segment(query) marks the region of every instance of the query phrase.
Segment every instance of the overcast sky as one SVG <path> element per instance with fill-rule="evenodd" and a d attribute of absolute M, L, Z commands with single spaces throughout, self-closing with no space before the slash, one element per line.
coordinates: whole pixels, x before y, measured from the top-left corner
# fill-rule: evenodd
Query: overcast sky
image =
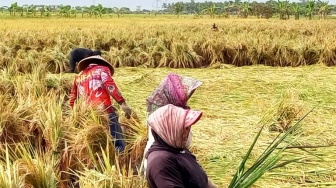
<path fill-rule="evenodd" d="M 47 0 L 49 1 L 43 0 L 0 0 L 0 6 L 9 6 L 13 3 L 17 2 L 20 6 L 26 4 L 31 5 L 29 4 L 42 5 L 40 4 L 47 5 L 57 5 L 64 4 L 62 5 L 81 6 L 86 6 L 101 4 L 106 7 L 128 7 L 133 10 L 135 10 L 137 6 L 141 6 L 141 9 L 156 9 L 156 1 L 159 1 L 159 5 L 163 3 L 171 3 L 180 1 L 189 2 L 191 1 L 189 0 L 79 0 Z M 336 4 L 336 0 L 329 0 L 330 5 L 331 4 Z M 214 2 L 223 2 L 226 0 L 212 0 L 213 3 Z M 195 0 L 195 2 L 205 2 L 205 0 Z M 267 0 L 255 0 L 260 2 L 264 2 Z M 290 0 L 291 2 L 295 0 Z M 254 0 L 249 0 L 252 1 Z"/>

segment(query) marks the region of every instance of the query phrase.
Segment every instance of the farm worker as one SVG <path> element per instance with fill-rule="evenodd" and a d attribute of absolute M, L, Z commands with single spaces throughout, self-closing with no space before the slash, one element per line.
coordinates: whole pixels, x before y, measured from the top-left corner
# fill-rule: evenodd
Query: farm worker
<path fill-rule="evenodd" d="M 190 137 L 191 126 L 197 122 L 202 117 L 202 112 L 196 110 L 186 109 L 169 104 L 158 109 L 148 117 L 147 122 L 151 129 L 155 141 L 146 154 L 146 157 L 148 161 L 148 165 L 146 171 L 148 184 L 150 188 L 154 188 L 177 187 L 182 188 L 186 187 L 201 188 L 214 188 L 216 187 L 208 177 L 206 173 L 198 163 L 195 156 L 187 149 L 186 145 L 189 135 Z"/>
<path fill-rule="evenodd" d="M 213 31 L 218 31 L 218 28 L 214 22 L 211 29 Z"/>
<path fill-rule="evenodd" d="M 174 73 L 170 73 L 164 78 L 160 84 L 152 93 L 147 99 L 147 112 L 149 116 L 151 114 L 160 107 L 164 106 L 168 104 L 172 104 L 176 106 L 188 109 L 187 102 L 194 92 L 202 83 L 202 82 L 193 78 L 179 75 Z M 148 139 L 144 154 L 145 155 L 147 151 L 151 146 L 154 142 L 154 138 L 150 129 L 152 128 L 148 127 Z M 145 157 L 143 163 L 144 170 L 146 173 L 147 161 Z M 188 144 L 189 146 L 191 142 L 192 136 L 190 136 Z"/>
<path fill-rule="evenodd" d="M 83 48 L 75 48 L 77 49 L 73 49 L 70 53 L 70 58 L 69 62 L 70 70 L 71 73 L 74 73 L 76 65 L 79 62 L 83 59 L 90 56 L 97 55 L 101 55 L 101 52 L 99 50 L 93 51 L 91 49 Z"/>
<path fill-rule="evenodd" d="M 78 64 L 78 69 L 80 72 L 75 78 L 71 91 L 70 100 L 70 104 L 73 108 L 75 100 L 81 97 L 89 104 L 99 108 L 99 107 L 103 107 L 109 115 L 110 127 L 110 132 L 112 136 L 115 140 L 115 148 L 120 152 L 124 150 L 125 144 L 121 127 L 119 123 L 118 116 L 116 113 L 111 101 L 110 96 L 112 96 L 116 102 L 120 105 L 125 114 L 126 118 L 130 118 L 132 112 L 126 103 L 125 99 L 124 99 L 119 91 L 117 86 L 112 77 L 114 73 L 114 69 L 105 59 L 100 56 L 91 56 L 81 60 Z"/>

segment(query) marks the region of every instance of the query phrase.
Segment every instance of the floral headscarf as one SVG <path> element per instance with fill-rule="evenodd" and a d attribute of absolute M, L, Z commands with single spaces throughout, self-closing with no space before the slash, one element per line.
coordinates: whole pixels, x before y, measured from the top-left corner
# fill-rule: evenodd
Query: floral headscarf
<path fill-rule="evenodd" d="M 170 104 L 184 108 L 186 107 L 188 99 L 190 98 L 193 93 L 202 83 L 201 81 L 189 77 L 183 76 L 181 76 L 174 73 L 170 73 L 160 84 L 152 93 L 147 99 L 147 111 L 149 115 L 155 111 L 157 109 L 165 105 Z"/>

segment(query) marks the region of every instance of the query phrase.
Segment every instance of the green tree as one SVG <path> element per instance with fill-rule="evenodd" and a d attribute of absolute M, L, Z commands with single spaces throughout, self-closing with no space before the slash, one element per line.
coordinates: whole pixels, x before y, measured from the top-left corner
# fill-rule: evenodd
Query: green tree
<path fill-rule="evenodd" d="M 251 14 L 252 9 L 249 2 L 245 2 L 241 3 L 239 6 L 238 4 L 239 9 L 239 13 L 242 18 L 247 18 L 249 14 L 250 12 Z"/>
<path fill-rule="evenodd" d="M 39 12 L 40 10 L 40 15 L 42 18 L 45 13 L 46 11 L 44 4 L 41 8 L 40 6 Z"/>
<path fill-rule="evenodd" d="M 184 5 L 183 2 L 178 2 L 173 5 L 174 13 L 179 17 L 181 13 L 182 13 L 184 9 Z"/>
<path fill-rule="evenodd" d="M 313 16 L 315 5 L 315 0 L 308 0 L 307 2 L 307 6 L 306 7 L 307 13 L 309 20 L 311 20 Z"/>
<path fill-rule="evenodd" d="M 282 20 L 289 19 L 289 13 L 290 15 L 289 7 L 290 9 L 289 1 L 285 0 L 286 1 L 282 1 L 278 0 L 276 3 L 276 7 L 279 14 L 279 18 Z M 285 17 L 287 14 L 287 18 Z"/>
<path fill-rule="evenodd" d="M 211 6 L 203 10 L 202 12 L 204 12 L 204 13 L 209 15 L 211 17 L 209 18 L 214 18 L 218 9 L 220 9 L 220 8 L 216 6 L 217 5 L 213 3 Z"/>
<path fill-rule="evenodd" d="M 295 17 L 295 20 L 299 20 L 301 9 L 300 5 L 297 3 L 293 2 L 291 5 L 292 10 Z"/>
<path fill-rule="evenodd" d="M 34 18 L 36 15 L 36 6 L 34 5 L 29 5 L 26 9 L 26 15 L 29 16 L 27 15 L 32 15 Z"/>
<path fill-rule="evenodd" d="M 125 9 L 121 8 L 114 7 L 113 10 L 114 13 L 118 15 L 117 16 L 119 19 L 121 15 L 122 16 L 124 12 L 124 10 Z"/>
<path fill-rule="evenodd" d="M 329 4 L 328 6 L 329 2 L 327 1 L 319 1 L 321 0 L 318 1 L 319 7 L 319 18 L 322 19 L 326 19 L 327 17 L 327 15 L 329 11 Z"/>
<path fill-rule="evenodd" d="M 97 4 L 99 5 L 95 7 L 95 10 L 100 18 L 101 18 L 103 13 L 104 13 L 105 9 L 101 4 Z"/>
<path fill-rule="evenodd" d="M 11 4 L 10 9 L 9 7 L 10 13 L 10 15 L 16 16 L 15 15 L 16 10 L 17 12 L 18 5 L 16 1 L 15 3 Z"/>

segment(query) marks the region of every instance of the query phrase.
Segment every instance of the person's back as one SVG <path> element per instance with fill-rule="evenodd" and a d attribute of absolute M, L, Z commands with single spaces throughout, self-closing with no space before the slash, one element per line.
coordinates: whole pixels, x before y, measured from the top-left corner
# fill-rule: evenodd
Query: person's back
<path fill-rule="evenodd" d="M 79 90 L 79 96 L 84 97 L 85 100 L 89 103 L 95 105 L 102 105 L 109 113 L 113 111 L 112 107 L 112 103 L 110 99 L 110 96 L 107 89 L 106 88 L 106 81 L 102 77 L 101 73 L 104 72 L 109 72 L 109 71 L 108 67 L 97 65 L 93 64 L 95 65 L 90 65 L 87 69 L 83 70 L 80 74 L 76 76 L 75 81 L 76 83 L 77 81 L 78 92 Z M 113 97 L 119 102 L 125 100 L 120 96 L 115 94 Z M 115 87 L 115 91 L 118 91 L 117 88 L 113 82 L 113 87 Z"/>
<path fill-rule="evenodd" d="M 122 109 L 125 113 L 126 118 L 130 118 L 132 112 L 126 103 L 112 77 L 114 73 L 114 69 L 112 65 L 101 56 L 90 56 L 80 61 L 78 65 L 77 64 L 79 73 L 75 78 L 71 90 L 70 98 L 69 102 L 71 107 L 74 107 L 75 101 L 81 97 L 87 104 L 96 108 L 103 109 L 108 113 L 110 132 L 114 140 L 115 147 L 118 152 L 122 152 L 125 148 L 125 143 L 122 130 L 118 119 L 119 117 L 112 105 L 112 101 L 110 96 L 120 105 Z"/>
<path fill-rule="evenodd" d="M 211 29 L 213 31 L 218 31 L 218 28 L 214 22 Z"/>
<path fill-rule="evenodd" d="M 70 52 L 70 61 L 69 59 L 70 72 L 74 73 L 77 63 L 81 61 L 81 60 L 90 56 L 97 55 L 101 55 L 101 52 L 99 50 L 93 51 L 91 49 L 83 48 L 76 48 Z"/>
<path fill-rule="evenodd" d="M 201 166 L 197 165 L 196 158 L 187 150 L 183 153 L 177 153 L 163 150 L 158 151 L 152 151 L 148 156 L 148 165 L 146 170 L 148 175 L 148 179 L 149 187 L 152 188 L 171 187 L 182 188 L 186 187 L 191 188 L 204 188 L 208 187 L 208 178 Z"/>
<path fill-rule="evenodd" d="M 150 188 L 162 188 L 166 187 L 185 188 L 185 187 L 192 188 L 213 188 L 217 187 L 208 178 L 204 170 L 196 160 L 195 156 L 191 154 L 186 145 L 189 135 L 190 137 L 191 126 L 195 124 L 202 116 L 202 112 L 196 110 L 186 109 L 169 104 L 155 110 L 147 119 L 147 123 L 151 127 L 151 131 L 154 139 L 154 143 L 146 153 L 147 164 L 146 173 L 148 183 Z"/>

